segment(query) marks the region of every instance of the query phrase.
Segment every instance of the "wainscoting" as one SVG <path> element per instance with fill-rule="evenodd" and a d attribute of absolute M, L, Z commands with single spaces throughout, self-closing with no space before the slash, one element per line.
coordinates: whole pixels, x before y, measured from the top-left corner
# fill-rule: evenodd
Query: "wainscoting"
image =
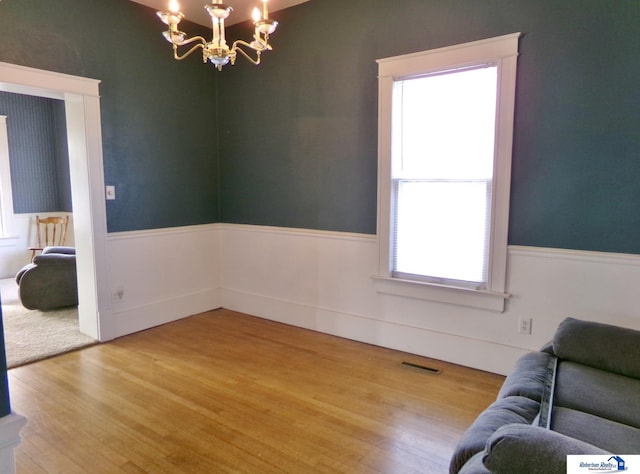
<path fill-rule="evenodd" d="M 633 287 L 640 278 L 640 256 L 521 247 L 509 247 L 507 291 L 512 294 L 503 313 L 378 293 L 371 277 L 376 272 L 378 255 L 376 237 L 368 235 L 244 225 L 214 224 L 173 229 L 109 234 L 107 242 L 112 309 L 104 315 L 110 339 L 211 309 L 222 307 L 305 328 L 502 374 L 508 373 L 517 357 L 546 343 L 561 320 L 568 316 L 611 323 L 640 329 L 640 317 Z M 520 317 L 533 318 L 532 335 L 518 334 L 518 321 Z"/>

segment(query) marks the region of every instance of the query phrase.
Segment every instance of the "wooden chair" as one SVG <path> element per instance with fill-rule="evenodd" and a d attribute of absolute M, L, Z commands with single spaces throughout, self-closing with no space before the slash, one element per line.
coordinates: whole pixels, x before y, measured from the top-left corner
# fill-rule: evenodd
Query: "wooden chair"
<path fill-rule="evenodd" d="M 45 247 L 52 246 L 64 246 L 66 241 L 67 231 L 69 220 L 69 216 L 54 216 L 42 218 L 36 215 L 36 224 L 37 246 L 27 248 L 32 251 L 32 262 L 37 252 L 41 252 Z"/>

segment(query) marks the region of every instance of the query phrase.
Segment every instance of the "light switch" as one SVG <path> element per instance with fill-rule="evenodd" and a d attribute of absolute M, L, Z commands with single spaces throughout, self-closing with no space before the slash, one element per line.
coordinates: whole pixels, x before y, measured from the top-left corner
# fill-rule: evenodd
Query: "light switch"
<path fill-rule="evenodd" d="M 109 185 L 107 185 L 106 188 L 106 200 L 114 200 L 116 199 L 115 186 Z"/>

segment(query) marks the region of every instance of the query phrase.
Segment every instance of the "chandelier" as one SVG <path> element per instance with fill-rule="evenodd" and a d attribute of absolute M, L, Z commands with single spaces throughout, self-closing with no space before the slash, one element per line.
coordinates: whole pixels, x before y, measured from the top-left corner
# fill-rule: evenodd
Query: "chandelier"
<path fill-rule="evenodd" d="M 231 7 L 219 2 L 208 4 L 204 7 L 211 17 L 212 22 L 213 36 L 212 40 L 208 41 L 202 36 L 187 38 L 185 33 L 178 30 L 178 25 L 184 17 L 176 0 L 169 0 L 169 11 L 158 11 L 157 14 L 163 23 L 169 26 L 169 30 L 163 32 L 163 36 L 173 45 L 174 59 L 182 60 L 198 49 L 202 48 L 203 62 L 209 61 L 220 71 L 225 64 L 235 64 L 237 52 L 256 65 L 260 64 L 261 52 L 273 49 L 268 42 L 269 35 L 276 30 L 279 23 L 268 18 L 267 0 L 262 0 L 262 14 L 256 6 L 253 10 L 252 17 L 255 29 L 253 39 L 250 43 L 240 40 L 233 42 L 230 48 L 226 42 L 224 21 L 232 11 Z M 178 52 L 178 48 L 189 45 L 196 43 L 181 56 Z M 247 52 L 243 48 L 249 50 L 255 54 L 255 59 Z"/>

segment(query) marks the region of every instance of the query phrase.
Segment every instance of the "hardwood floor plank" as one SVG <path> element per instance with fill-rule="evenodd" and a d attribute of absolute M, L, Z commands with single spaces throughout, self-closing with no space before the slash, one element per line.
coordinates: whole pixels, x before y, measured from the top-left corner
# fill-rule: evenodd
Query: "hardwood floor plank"
<path fill-rule="evenodd" d="M 20 474 L 93 472 L 102 473 L 447 473 L 450 455 L 460 436 L 480 412 L 494 400 L 504 377 L 439 361 L 334 337 L 225 310 L 216 310 L 68 354 L 8 371 L 13 409 L 28 418 L 22 442 L 16 450 L 16 465 Z M 403 360 L 441 370 L 440 376 L 402 365 Z"/>

